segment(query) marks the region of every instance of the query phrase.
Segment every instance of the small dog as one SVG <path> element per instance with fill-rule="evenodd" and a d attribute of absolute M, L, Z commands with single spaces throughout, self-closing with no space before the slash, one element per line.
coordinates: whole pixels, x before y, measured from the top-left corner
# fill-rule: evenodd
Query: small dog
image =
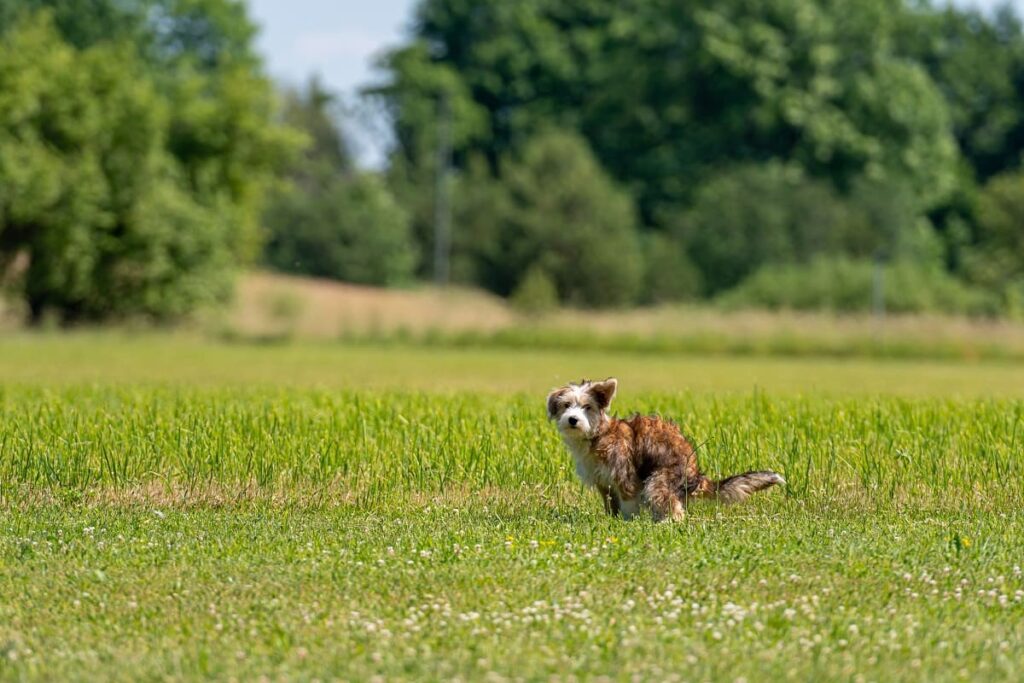
<path fill-rule="evenodd" d="M 598 382 L 583 381 L 553 390 L 547 397 L 548 419 L 556 421 L 560 433 L 575 461 L 577 473 L 585 484 L 595 488 L 601 493 L 607 513 L 629 519 L 638 512 L 641 505 L 647 505 L 656 521 L 682 519 L 689 498 L 716 500 L 723 503 L 732 503 L 744 500 L 754 493 L 785 482 L 782 476 L 772 471 L 753 471 L 716 481 L 710 480 L 699 471 L 696 451 L 674 423 L 655 417 L 637 415 L 625 421 L 608 415 L 607 411 L 617 389 L 617 379 L 611 378 Z"/>

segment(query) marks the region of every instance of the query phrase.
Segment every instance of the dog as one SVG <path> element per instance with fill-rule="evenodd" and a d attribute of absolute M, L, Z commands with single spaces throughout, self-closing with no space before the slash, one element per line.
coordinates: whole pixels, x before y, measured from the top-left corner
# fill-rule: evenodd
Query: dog
<path fill-rule="evenodd" d="M 574 459 L 578 475 L 585 484 L 596 489 L 602 496 L 607 513 L 629 520 L 646 506 L 656 521 L 682 519 L 689 499 L 710 500 L 728 504 L 745 500 L 755 493 L 786 482 L 781 475 L 771 471 L 752 471 L 714 481 L 703 475 L 699 469 L 696 450 L 673 422 L 656 417 L 636 415 L 628 419 L 621 419 L 608 415 L 608 409 L 617 391 L 617 379 L 611 378 L 593 383 L 585 379 L 554 390 L 547 397 L 547 417 L 557 423 L 557 428 Z"/>

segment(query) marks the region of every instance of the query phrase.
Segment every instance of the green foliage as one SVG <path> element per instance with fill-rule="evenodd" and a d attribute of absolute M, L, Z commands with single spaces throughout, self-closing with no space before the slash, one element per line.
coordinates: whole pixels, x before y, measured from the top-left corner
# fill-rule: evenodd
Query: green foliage
<path fill-rule="evenodd" d="M 200 71 L 187 59 L 175 70 L 156 71 L 127 37 L 78 48 L 63 40 L 47 11 L 5 28 L 0 59 L 0 263 L 28 260 L 24 272 L 15 274 L 34 321 L 51 311 L 67 322 L 139 315 L 156 319 L 178 318 L 196 307 L 221 301 L 229 294 L 233 267 L 252 258 L 258 246 L 257 213 L 269 175 L 293 143 L 288 132 L 271 123 L 273 102 L 265 80 L 246 63 L 225 61 Z M 203 3 L 187 3 L 196 13 Z"/>
<path fill-rule="evenodd" d="M 230 262 L 224 224 L 216 206 L 202 207 L 187 194 L 172 160 L 162 147 L 169 111 L 129 49 L 100 46 L 80 51 L 63 43 L 45 19 L 38 19 L 10 32 L 0 49 L 0 90 L 5 96 L 0 107 L 0 185 L 3 198 L 0 219 L 0 252 L 9 259 L 23 253 L 29 259 L 22 290 L 36 319 L 47 309 L 60 310 L 67 319 L 97 318 L 138 313 L 161 317 L 179 314 L 196 304 L 210 302 L 225 295 Z"/>
<path fill-rule="evenodd" d="M 293 159 L 288 169 L 290 177 L 301 184 L 314 183 L 323 173 L 340 173 L 352 170 L 353 165 L 347 141 L 338 124 L 337 99 L 323 86 L 318 77 L 312 77 L 303 90 L 286 88 L 283 92 L 282 118 L 292 128 L 305 134 L 308 139 L 301 155 Z"/>
<path fill-rule="evenodd" d="M 508 194 L 508 213 L 500 217 L 503 263 L 494 265 L 505 279 L 500 285 L 508 293 L 532 267 L 540 268 L 554 279 L 561 300 L 572 305 L 598 307 L 628 304 L 636 300 L 643 275 L 643 264 L 636 233 L 636 220 L 631 198 L 608 179 L 581 138 L 562 132 L 549 132 L 540 135 L 525 146 L 521 156 L 507 161 L 502 165 L 503 188 Z"/>
<path fill-rule="evenodd" d="M 643 259 L 637 234 L 637 222 L 631 197 L 606 176 L 582 138 L 569 132 L 547 131 L 533 138 L 518 155 L 502 158 L 496 177 L 483 159 L 475 158 L 453 183 L 452 273 L 455 281 L 479 285 L 506 297 L 518 289 L 530 272 L 542 272 L 553 281 L 560 302 L 585 307 L 619 306 L 636 302 L 642 285 Z M 433 197 L 405 180 L 398 180 L 398 194 L 425 214 Z"/>
<path fill-rule="evenodd" d="M 374 175 L 354 173 L 344 138 L 337 121 L 333 99 L 314 78 L 304 91 L 286 91 L 284 120 L 307 135 L 308 142 L 303 155 L 289 166 L 287 183 L 274 194 L 263 217 L 268 237 L 264 252 L 264 262 L 279 270 L 368 284 L 391 285 L 409 282 L 412 276 L 417 256 L 411 235 L 408 213 L 398 205 L 384 183 Z"/>
<path fill-rule="evenodd" d="M 397 143 L 382 188 L 376 179 L 354 173 L 329 94 L 315 82 L 306 93 L 288 93 L 282 118 L 253 46 L 255 29 L 241 0 L 0 0 L 0 33 L 5 43 L 0 118 L 0 278 L 16 281 L 36 320 L 50 308 L 65 320 L 129 316 L 172 318 L 228 295 L 232 267 L 251 262 L 261 250 L 261 219 L 270 230 L 265 260 L 278 268 L 374 283 L 398 283 L 429 273 L 433 242 L 440 141 L 452 143 L 452 277 L 506 295 L 550 277 L 561 302 L 584 307 L 681 300 L 727 291 L 767 265 L 805 264 L 822 255 L 860 262 L 875 255 L 931 273 L 938 264 L 988 290 L 1010 311 L 1024 295 L 1024 274 L 1007 204 L 1024 137 L 1024 27 L 1009 7 L 990 13 L 889 0 L 672 1 L 420 0 L 411 39 L 380 59 L 390 78 L 372 91 L 391 116 Z M 302 129 L 310 145 L 288 171 L 289 187 L 270 192 L 273 176 L 300 142 L 288 127 Z M 14 53 L 41 13 L 51 18 L 48 35 Z"/>
<path fill-rule="evenodd" d="M 455 281 L 474 282 L 493 288 L 492 283 L 501 277 L 482 271 L 488 254 L 497 242 L 493 239 L 480 242 L 472 231 L 483 227 L 480 223 L 464 229 L 460 219 L 472 220 L 473 210 L 466 208 L 487 195 L 496 201 L 489 178 L 490 170 L 482 171 L 478 155 L 465 155 L 462 151 L 485 136 L 486 120 L 483 109 L 474 101 L 465 84 L 452 67 L 431 60 L 429 47 L 424 42 L 416 42 L 384 56 L 381 65 L 395 76 L 389 85 L 370 90 L 385 104 L 393 122 L 398 151 L 390 159 L 388 174 L 389 184 L 402 205 L 411 215 L 413 233 L 422 254 L 434 254 L 436 181 L 439 172 L 438 161 L 439 132 L 443 121 L 450 141 L 459 156 L 461 169 L 467 171 L 470 182 L 456 180 L 453 196 L 454 230 L 452 236 L 451 274 Z M 433 262 L 422 258 L 417 275 L 426 278 L 433 276 Z"/>
<path fill-rule="evenodd" d="M 834 190 L 828 183 L 808 177 L 798 167 L 773 163 L 735 167 L 709 179 L 695 194 L 693 206 L 687 211 L 665 221 L 700 269 L 709 293 L 714 294 L 736 285 L 765 264 L 804 263 L 819 254 L 844 254 L 856 259 L 880 255 L 890 259 L 939 266 L 943 257 L 943 243 L 926 219 L 920 215 L 915 193 L 904 184 L 857 179 L 845 197 Z"/>
<path fill-rule="evenodd" d="M 264 256 L 270 265 L 280 270 L 307 274 L 366 284 L 391 285 L 406 283 L 410 280 L 417 254 L 410 238 L 408 216 L 395 201 L 379 178 L 369 173 L 332 176 L 305 190 L 294 188 L 286 189 L 275 198 L 264 217 L 270 233 Z"/>
<path fill-rule="evenodd" d="M 90 0 L 87 9 L 80 0 L 0 0 L 0 34 L 5 33 L 27 16 L 42 10 L 48 10 L 52 15 L 59 32 L 68 42 L 77 47 L 84 48 L 109 39 L 134 41 L 145 32 L 144 9 L 155 4 L 152 0 L 132 0 L 128 2 L 117 0 Z"/>
<path fill-rule="evenodd" d="M 1002 174 L 992 179 L 980 193 L 978 211 L 978 240 L 980 249 L 991 251 L 988 258 L 999 259 L 993 264 L 1004 278 L 1024 277 L 1024 172 Z"/>
<path fill-rule="evenodd" d="M 803 265 L 790 264 L 768 265 L 761 268 L 737 287 L 718 298 L 721 304 L 730 308 L 756 308 L 806 310 L 827 310 L 839 312 L 867 312 L 873 307 L 876 266 L 869 260 L 853 260 L 843 257 L 818 257 Z M 908 261 L 902 261 L 883 266 L 881 283 L 886 311 L 897 313 L 922 312 L 979 315 L 993 315 L 999 312 L 999 302 L 985 291 L 970 287 L 939 268 Z"/>
<path fill-rule="evenodd" d="M 816 253 L 837 251 L 845 246 L 845 238 L 856 219 L 853 209 L 825 183 L 807 178 L 798 168 L 776 164 L 737 167 L 715 176 L 696 191 L 693 207 L 673 220 L 672 229 L 700 269 L 708 292 L 715 293 L 734 286 L 763 264 L 806 260 Z"/>
<path fill-rule="evenodd" d="M 646 303 L 657 303 L 697 300 L 702 291 L 702 273 L 689 257 L 679 241 L 660 233 L 650 233 L 643 236 L 643 259 L 646 271 L 644 284 L 642 290 Z"/>
<path fill-rule="evenodd" d="M 476 102 L 454 67 L 433 60 L 428 45 L 420 40 L 384 56 L 381 66 L 394 74 L 393 83 L 370 91 L 383 98 L 390 108 L 394 119 L 395 132 L 404 160 L 415 165 L 436 168 L 439 122 L 443 118 L 449 123 L 451 143 L 457 149 L 464 149 L 485 137 L 487 120 L 485 110 Z"/>
<path fill-rule="evenodd" d="M 406 349 L 387 352 L 319 345 L 302 349 L 219 347 L 198 389 L 174 374 L 171 387 L 137 385 L 154 370 L 171 371 L 148 354 L 97 344 L 87 358 L 112 357 L 129 386 L 46 387 L 38 377 L 0 396 L 5 418 L 0 424 L 0 582 L 6 593 L 0 647 L 4 677 L 16 680 L 203 679 L 313 679 L 327 671 L 343 680 L 483 680 L 500 678 L 663 679 L 680 670 L 701 681 L 890 679 L 946 682 L 965 678 L 1016 682 L 1024 650 L 1020 629 L 1024 532 L 1021 432 L 1024 402 L 992 397 L 983 373 L 1019 373 L 1019 365 L 730 361 L 735 392 L 680 391 L 716 367 L 716 360 L 574 353 L 531 355 L 553 374 L 523 373 L 524 353 L 456 356 L 460 390 L 438 389 L 438 354 L 409 361 Z M 699 444 L 704 471 L 715 478 L 760 466 L 781 471 L 789 484 L 734 508 L 693 503 L 681 524 L 654 524 L 645 514 L 629 523 L 604 516 L 597 495 L 581 487 L 556 430 L 543 417 L 543 394 L 551 377 L 590 364 L 622 370 L 617 412 L 656 412 L 676 420 Z M 313 368 L 312 383 L 387 380 L 397 364 L 433 391 L 222 386 L 231 368 L 260 373 L 263 382 L 293 384 L 296 361 Z M 67 337 L 43 348 L 4 341 L 51 373 L 55 356 L 66 356 L 56 374 L 92 372 Z M 518 394 L 494 378 L 505 367 L 527 381 L 536 391 Z M 894 373 L 916 392 L 931 381 L 932 398 L 893 397 Z M 773 377 L 776 388 L 788 378 L 800 392 L 750 391 Z M 666 391 L 654 392 L 637 377 L 645 374 Z M 960 396 L 963 385 L 985 398 Z"/>
<path fill-rule="evenodd" d="M 526 314 L 535 315 L 551 312 L 558 307 L 558 292 L 553 281 L 542 268 L 535 266 L 529 269 L 520 283 L 510 296 L 510 302 L 514 308 Z"/>
<path fill-rule="evenodd" d="M 1008 6 L 989 14 L 977 9 L 949 5 L 933 9 L 929 7 L 905 14 L 897 35 L 900 51 L 924 66 L 943 95 L 948 107 L 954 135 L 974 175 L 983 180 L 1020 164 L 1019 150 L 1024 139 L 1024 100 L 1019 89 L 1020 78 L 1024 75 L 1024 35 L 1019 18 Z"/>
<path fill-rule="evenodd" d="M 963 269 L 969 279 L 1003 296 L 1018 316 L 1024 309 L 1019 308 L 1024 290 L 1024 172 L 1010 172 L 992 178 L 979 194 L 976 243 L 965 250 Z"/>
<path fill-rule="evenodd" d="M 507 268 L 504 232 L 508 227 L 505 218 L 513 214 L 512 198 L 499 178 L 493 177 L 487 163 L 476 157 L 452 182 L 453 216 L 451 274 L 454 281 L 484 287 L 489 290 L 507 294 L 518 284 L 523 273 L 507 275 Z M 433 249 L 433 213 L 428 222 L 430 233 L 422 240 Z M 433 209 L 432 197 L 426 197 L 427 208 Z"/>
<path fill-rule="evenodd" d="M 86 4 L 79 0 L 0 0 L 0 34 L 4 33 L 24 17 L 42 10 L 50 13 L 61 36 L 75 47 L 84 48 L 110 41 L 132 44 L 147 63 L 161 71 L 173 71 L 175 66 L 186 62 L 205 71 L 212 71 L 228 63 L 244 62 L 254 67 L 257 60 L 252 46 L 257 29 L 247 17 L 246 4 L 241 0 L 89 0 Z"/>
<path fill-rule="evenodd" d="M 582 132 L 611 176 L 635 189 L 644 218 L 688 202 L 690 194 L 708 172 L 722 165 L 775 158 L 790 159 L 842 186 L 865 174 L 876 181 L 905 180 L 924 207 L 941 200 L 951 191 L 957 154 L 943 98 L 921 65 L 903 58 L 894 44 L 903 10 L 899 3 L 883 0 L 837 6 L 825 0 L 780 0 L 753 4 L 740 0 L 680 3 L 663 0 L 644 2 L 533 0 L 527 2 L 424 0 L 418 9 L 417 38 L 431 47 L 401 48 L 387 63 L 395 85 L 386 93 L 401 117 L 400 152 L 413 156 L 413 132 L 434 130 L 434 108 L 411 109 L 406 102 L 430 63 L 456 81 L 460 100 L 468 93 L 473 102 L 486 121 L 483 132 L 456 140 L 457 158 L 479 151 L 492 162 L 522 147 L 539 127 L 553 124 Z"/>
<path fill-rule="evenodd" d="M 1013 84 L 1023 43 L 1020 26 L 1007 11 L 988 18 L 970 11 L 944 10 L 886 0 L 838 5 L 828 0 L 775 0 L 755 5 L 741 0 L 690 3 L 530 0 L 526 2 L 423 0 L 418 7 L 415 38 L 382 60 L 392 79 L 378 90 L 395 117 L 398 143 L 390 175 L 400 201 L 413 212 L 417 241 L 429 249 L 432 230 L 430 185 L 434 179 L 441 101 L 447 102 L 456 166 L 462 171 L 456 195 L 455 242 L 480 238 L 481 245 L 456 248 L 454 273 L 505 295 L 515 287 L 526 267 L 506 254 L 519 242 L 479 217 L 489 201 L 502 207 L 512 194 L 507 160 L 521 158 L 538 131 L 556 127 L 582 136 L 603 168 L 634 197 L 646 235 L 642 236 L 645 276 L 637 293 L 643 301 L 670 300 L 729 289 L 766 263 L 804 263 L 817 254 L 844 254 L 856 259 L 880 254 L 897 261 L 960 263 L 962 223 L 971 233 L 973 217 L 962 196 L 972 182 L 957 145 L 964 145 L 972 164 L 1014 148 L 1019 107 Z M 564 264 L 544 263 L 566 299 Z M 994 71 L 973 80 L 988 55 L 993 57 Z M 994 120 L 984 119 L 989 101 L 996 107 Z"/>

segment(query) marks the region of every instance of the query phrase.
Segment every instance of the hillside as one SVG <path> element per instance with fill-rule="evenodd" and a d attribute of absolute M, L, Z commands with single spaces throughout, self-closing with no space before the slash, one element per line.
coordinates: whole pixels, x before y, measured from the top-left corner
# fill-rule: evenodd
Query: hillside
<path fill-rule="evenodd" d="M 708 306 L 677 305 L 595 312 L 568 309 L 542 317 L 527 317 L 516 312 L 501 299 L 479 291 L 456 288 L 441 290 L 429 285 L 407 290 L 384 289 L 268 273 L 251 273 L 240 280 L 234 304 L 219 322 L 221 331 L 238 338 L 264 338 L 396 340 L 401 339 L 447 345 L 566 348 L 676 352 L 796 355 L 932 357 L 955 358 L 1024 358 L 1024 323 L 930 315 L 896 315 L 877 318 L 865 315 L 751 311 L 724 311 Z"/>

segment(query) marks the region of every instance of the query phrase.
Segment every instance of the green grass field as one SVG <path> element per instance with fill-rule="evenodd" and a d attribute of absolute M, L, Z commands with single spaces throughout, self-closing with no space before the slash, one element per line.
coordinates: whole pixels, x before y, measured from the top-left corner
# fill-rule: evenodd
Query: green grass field
<path fill-rule="evenodd" d="M 7 338 L 0 348 L 0 680 L 192 680 L 196 679 L 381 680 L 1021 680 L 1024 676 L 1024 366 L 1016 364 L 745 359 L 585 352 L 543 352 L 314 345 L 225 345 L 178 337 L 80 335 Z M 579 374 L 619 376 L 618 412 L 651 411 L 674 417 L 699 444 L 705 467 L 714 476 L 762 466 L 782 471 L 790 485 L 737 507 L 693 506 L 682 524 L 626 523 L 603 516 L 597 497 L 579 487 L 554 429 L 544 420 L 544 390 Z"/>

